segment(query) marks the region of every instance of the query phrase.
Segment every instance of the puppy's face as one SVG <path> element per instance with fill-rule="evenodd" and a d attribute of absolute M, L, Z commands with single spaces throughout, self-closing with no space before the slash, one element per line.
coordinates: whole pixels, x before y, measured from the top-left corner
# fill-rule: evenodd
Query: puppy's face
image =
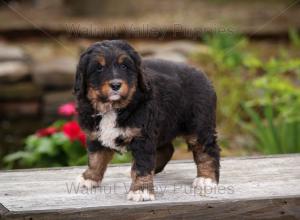
<path fill-rule="evenodd" d="M 120 108 L 124 107 L 130 103 L 131 99 L 137 88 L 140 75 L 140 58 L 130 45 L 123 41 L 103 41 L 103 42 L 92 45 L 81 57 L 78 68 L 79 70 L 77 74 L 80 74 L 79 78 L 81 82 L 75 82 L 82 84 L 78 87 L 85 87 L 86 92 L 86 96 L 99 110 L 99 105 L 111 106 L 114 108 Z M 76 84 L 75 86 L 75 93 L 76 91 Z M 78 89 L 82 90 L 83 88 Z"/>
<path fill-rule="evenodd" d="M 128 100 L 133 93 L 135 89 L 137 80 L 137 74 L 134 62 L 126 52 L 119 50 L 109 49 L 107 50 L 97 51 L 91 55 L 91 62 L 87 69 L 88 75 L 87 79 L 88 91 L 88 97 L 93 100 L 96 99 L 104 103 L 109 102 L 114 103 L 118 102 L 120 103 L 126 100 Z"/>

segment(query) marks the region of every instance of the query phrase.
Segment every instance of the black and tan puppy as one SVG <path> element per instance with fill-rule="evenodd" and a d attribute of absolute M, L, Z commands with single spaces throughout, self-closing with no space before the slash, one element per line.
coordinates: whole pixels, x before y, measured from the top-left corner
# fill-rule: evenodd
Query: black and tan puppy
<path fill-rule="evenodd" d="M 94 187 L 99 186 L 107 166 L 115 152 L 131 151 L 133 156 L 132 171 L 131 170 L 132 183 L 127 199 L 137 201 L 154 200 L 153 179 L 154 174 L 160 172 L 171 158 L 174 151 L 172 140 L 177 136 L 183 136 L 192 152 L 197 169 L 197 176 L 193 183 L 194 188 L 218 183 L 219 177 L 219 148 L 217 144 L 215 127 L 216 97 L 213 87 L 203 73 L 185 64 L 153 59 L 142 59 L 139 55 L 127 42 L 119 40 L 97 42 L 92 45 L 81 55 L 76 74 L 75 91 L 80 124 L 87 134 L 88 138 L 87 142 L 89 161 L 88 168 L 78 179 L 81 185 L 87 187 Z"/>

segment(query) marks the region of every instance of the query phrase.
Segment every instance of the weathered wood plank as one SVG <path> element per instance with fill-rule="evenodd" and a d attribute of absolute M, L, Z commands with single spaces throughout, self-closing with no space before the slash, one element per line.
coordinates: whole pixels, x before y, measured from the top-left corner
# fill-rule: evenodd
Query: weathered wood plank
<path fill-rule="evenodd" d="M 201 217 L 207 219 L 243 219 L 300 219 L 300 154 L 266 157 L 231 158 L 222 160 L 221 178 L 218 188 L 204 192 L 196 191 L 191 188 L 191 184 L 196 172 L 194 164 L 190 161 L 179 161 L 169 164 L 163 172 L 155 177 L 156 201 L 138 203 L 126 200 L 126 193 L 130 186 L 129 165 L 114 165 L 109 167 L 101 187 L 90 191 L 78 189 L 74 181 L 75 177 L 83 171 L 85 167 L 78 167 L 8 171 L 0 172 L 0 203 L 4 206 L 0 206 L 0 214 L 7 219 L 29 218 L 36 219 L 75 219 L 79 218 L 90 219 L 95 219 L 102 216 L 106 219 L 118 219 L 126 217 L 132 219 L 183 219 L 197 219 Z"/>

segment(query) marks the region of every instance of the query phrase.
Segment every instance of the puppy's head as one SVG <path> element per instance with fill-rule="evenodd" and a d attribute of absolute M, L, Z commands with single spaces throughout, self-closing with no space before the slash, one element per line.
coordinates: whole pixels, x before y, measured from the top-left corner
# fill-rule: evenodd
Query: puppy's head
<path fill-rule="evenodd" d="M 109 106 L 113 108 L 122 108 L 127 106 L 130 102 L 132 97 L 136 91 L 147 92 L 147 86 L 141 70 L 141 59 L 139 55 L 127 42 L 119 40 L 114 40 L 110 41 L 106 41 L 98 42 L 90 46 L 86 51 L 81 54 L 80 60 L 77 69 L 74 91 L 78 99 L 83 98 L 88 98 L 99 111 L 106 111 L 100 108 L 104 106 Z"/>

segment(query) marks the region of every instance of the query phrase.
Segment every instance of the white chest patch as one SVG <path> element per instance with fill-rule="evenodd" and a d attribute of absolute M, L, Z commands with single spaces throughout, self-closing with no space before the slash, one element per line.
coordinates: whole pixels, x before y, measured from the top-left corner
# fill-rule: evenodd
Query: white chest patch
<path fill-rule="evenodd" d="M 100 141 L 106 147 L 107 147 L 121 151 L 123 147 L 116 146 L 115 141 L 115 139 L 119 136 L 123 134 L 122 129 L 116 127 L 116 123 L 117 115 L 114 111 L 111 111 L 107 112 L 103 115 L 99 125 L 99 129 L 97 134 L 99 142 Z"/>
<path fill-rule="evenodd" d="M 100 142 L 106 147 L 117 150 L 121 152 L 125 152 L 127 147 L 123 146 L 117 146 L 115 142 L 116 138 L 120 136 L 124 138 L 131 139 L 135 136 L 139 136 L 139 129 L 129 128 L 120 128 L 116 127 L 117 123 L 116 124 L 117 115 L 115 111 L 111 111 L 104 113 L 101 120 L 99 124 L 99 128 L 97 132 L 97 137 Z"/>

